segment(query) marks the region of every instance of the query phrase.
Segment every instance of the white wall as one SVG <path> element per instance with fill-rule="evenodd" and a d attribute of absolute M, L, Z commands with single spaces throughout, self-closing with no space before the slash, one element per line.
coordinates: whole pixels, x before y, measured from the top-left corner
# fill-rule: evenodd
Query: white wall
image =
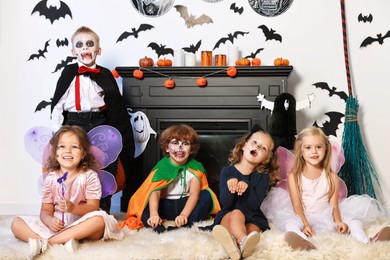
<path fill-rule="evenodd" d="M 70 38 L 71 34 L 81 25 L 89 26 L 101 36 L 102 55 L 98 59 L 98 63 L 111 69 L 117 66 L 137 65 L 139 59 L 145 55 L 157 59 L 156 53 L 146 46 L 151 42 L 161 43 L 175 50 L 202 41 L 201 50 L 211 50 L 218 39 L 238 30 L 251 32 L 244 37 L 238 37 L 235 42 L 243 53 L 249 53 L 260 47 L 265 48 L 259 55 L 264 65 L 272 65 L 275 58 L 281 56 L 289 59 L 294 68 L 289 80 L 289 91 L 299 100 L 305 99 L 308 94 L 315 93 L 316 99 L 311 108 L 297 112 L 298 131 L 317 120 L 325 121 L 324 113 L 331 111 L 345 112 L 345 102 L 335 97 L 330 98 L 325 91 L 314 88 L 313 83 L 324 81 L 340 90 L 347 92 L 341 26 L 340 2 L 335 0 L 295 0 L 286 12 L 274 18 L 260 16 L 252 10 L 247 1 L 224 0 L 217 3 L 208 3 L 204 1 L 192 1 L 176 0 L 175 4 L 187 5 L 192 14 L 198 16 L 204 13 L 213 18 L 213 23 L 187 28 L 174 7 L 165 15 L 153 18 L 142 16 L 135 11 L 130 0 L 95 1 L 64 0 L 72 11 L 72 20 L 68 15 L 52 24 L 37 13 L 31 14 L 34 7 L 39 1 L 24 0 L 14 1 L 0 0 L 0 40 L 1 74 L 0 78 L 1 100 L 0 118 L 2 122 L 0 134 L 3 138 L 0 148 L 0 163 L 3 167 L 0 173 L 0 214 L 37 214 L 39 209 L 39 195 L 36 187 L 41 168 L 25 151 L 23 139 L 25 132 L 33 126 L 49 124 L 49 108 L 34 112 L 37 105 L 41 100 L 51 100 L 60 72 L 52 73 L 58 63 L 70 54 L 70 47 L 56 47 L 56 39 Z M 390 122 L 384 111 L 390 95 L 390 79 L 387 74 L 390 70 L 390 39 L 386 39 L 383 45 L 375 43 L 363 49 L 358 48 L 365 37 L 389 31 L 388 14 L 390 10 L 390 0 L 373 0 L 369 2 L 362 0 L 355 0 L 346 2 L 351 67 L 354 86 L 353 94 L 357 96 L 360 104 L 359 123 L 366 149 L 379 176 L 382 190 L 377 196 L 389 212 L 390 184 L 387 165 L 389 141 L 387 135 L 390 131 Z M 116 41 L 123 31 L 128 31 L 142 23 L 152 24 L 155 28 L 141 34 L 138 39 L 130 37 L 118 43 Z M 258 26 L 263 24 L 274 29 L 283 36 L 283 42 L 267 41 Z M 47 39 L 51 39 L 46 59 L 27 61 L 31 54 L 42 48 Z M 358 23 L 358 13 L 373 14 L 373 23 Z M 228 9 L 233 1 L 244 8 L 244 13 L 239 16 Z M 213 53 L 227 53 L 227 43 Z M 341 141 L 343 130 L 342 124 L 337 133 L 337 139 Z M 49 0 L 54 4 L 58 0 Z"/>

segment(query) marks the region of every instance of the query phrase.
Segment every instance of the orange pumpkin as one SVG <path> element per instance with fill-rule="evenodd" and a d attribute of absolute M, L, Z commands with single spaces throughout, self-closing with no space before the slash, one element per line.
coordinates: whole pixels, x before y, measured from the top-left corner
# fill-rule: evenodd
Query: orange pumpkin
<path fill-rule="evenodd" d="M 203 77 L 201 77 L 197 79 L 196 82 L 197 86 L 202 87 L 206 86 L 207 84 L 207 79 Z"/>
<path fill-rule="evenodd" d="M 113 76 L 115 77 L 113 78 L 119 78 L 120 76 L 118 72 L 114 69 L 111 71 Z"/>
<path fill-rule="evenodd" d="M 250 66 L 251 62 L 248 58 L 240 58 L 242 59 L 238 59 L 236 62 L 236 65 L 239 66 Z"/>
<path fill-rule="evenodd" d="M 174 88 L 175 84 L 174 79 L 173 81 L 170 77 L 169 79 L 165 80 L 164 85 L 166 88 L 170 89 Z"/>
<path fill-rule="evenodd" d="M 137 69 L 133 71 L 133 74 L 134 78 L 138 79 L 142 79 L 143 78 L 143 74 L 144 74 L 141 70 Z"/>
<path fill-rule="evenodd" d="M 251 62 L 251 65 L 254 66 L 260 66 L 261 64 L 261 62 L 260 58 L 253 58 Z"/>
<path fill-rule="evenodd" d="M 289 60 L 287 59 L 283 59 L 281 56 L 280 58 L 276 58 L 274 61 L 274 65 L 277 66 L 288 66 L 289 64 Z"/>
<path fill-rule="evenodd" d="M 164 59 L 166 58 L 162 59 L 159 59 L 157 62 L 157 66 L 162 67 L 172 66 L 172 60 L 168 59 Z"/>
<path fill-rule="evenodd" d="M 149 67 L 153 66 L 154 62 L 153 59 L 150 58 L 145 56 L 145 57 L 140 59 L 139 62 L 139 66 L 144 67 Z"/>
<path fill-rule="evenodd" d="M 232 66 L 231 66 L 227 68 L 227 72 L 226 70 L 228 76 L 233 77 L 237 75 L 237 71 L 236 67 Z"/>

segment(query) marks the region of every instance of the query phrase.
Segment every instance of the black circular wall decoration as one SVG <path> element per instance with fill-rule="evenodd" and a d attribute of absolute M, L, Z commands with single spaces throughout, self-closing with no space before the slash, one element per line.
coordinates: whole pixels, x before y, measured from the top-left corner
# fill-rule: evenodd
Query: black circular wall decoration
<path fill-rule="evenodd" d="M 271 17 L 280 15 L 281 14 L 287 10 L 290 6 L 292 4 L 293 0 L 248 0 L 248 2 L 254 11 L 263 16 Z"/>
<path fill-rule="evenodd" d="M 156 17 L 161 16 L 168 12 L 171 8 L 173 5 L 175 1 L 173 0 L 130 0 L 134 8 L 141 14 L 145 16 L 152 17 Z"/>

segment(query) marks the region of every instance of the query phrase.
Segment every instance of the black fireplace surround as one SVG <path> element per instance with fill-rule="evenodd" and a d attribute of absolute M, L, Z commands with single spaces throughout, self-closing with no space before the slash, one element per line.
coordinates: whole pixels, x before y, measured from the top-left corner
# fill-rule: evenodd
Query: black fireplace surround
<path fill-rule="evenodd" d="M 219 192 L 219 173 L 222 167 L 228 164 L 227 159 L 230 151 L 234 146 L 236 140 L 251 129 L 255 124 L 260 125 L 263 129 L 267 129 L 270 111 L 262 109 L 257 97 L 260 92 L 268 100 L 272 101 L 279 94 L 287 91 L 287 79 L 294 67 L 286 66 L 281 67 L 271 66 L 243 67 L 237 66 L 237 75 L 233 78 L 226 75 L 226 67 L 155 67 L 141 68 L 144 74 L 143 79 L 135 79 L 132 72 L 140 67 L 116 67 L 117 71 L 123 79 L 123 96 L 127 107 L 131 108 L 133 112 L 140 111 L 144 112 L 147 116 L 153 129 L 159 134 L 168 127 L 175 124 L 189 124 L 199 133 L 201 144 L 201 148 L 196 159 L 202 162 L 207 172 L 210 186 L 218 196 Z M 145 152 L 135 159 L 136 176 L 131 180 L 137 182 L 138 187 L 162 155 L 157 138 L 151 136 Z M 123 192 L 121 200 L 121 211 L 127 211 L 128 200 L 134 192 L 127 187 Z M 171 89 L 164 88 L 164 81 L 170 77 L 175 81 L 175 87 Z M 195 80 L 199 77 L 206 77 L 208 86 L 198 87 Z"/>

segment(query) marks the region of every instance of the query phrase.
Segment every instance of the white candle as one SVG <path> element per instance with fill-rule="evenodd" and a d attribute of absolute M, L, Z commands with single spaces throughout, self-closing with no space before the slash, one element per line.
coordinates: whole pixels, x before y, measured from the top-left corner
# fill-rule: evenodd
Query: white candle
<path fill-rule="evenodd" d="M 196 66 L 196 57 L 194 53 L 186 53 L 185 58 L 185 66 Z"/>
<path fill-rule="evenodd" d="M 178 49 L 174 51 L 174 66 L 184 66 L 184 59 L 185 61 L 184 50 L 182 49 Z"/>
<path fill-rule="evenodd" d="M 228 53 L 227 62 L 229 66 L 234 66 L 236 62 L 238 59 L 238 46 L 232 45 L 233 46 L 228 46 Z"/>

